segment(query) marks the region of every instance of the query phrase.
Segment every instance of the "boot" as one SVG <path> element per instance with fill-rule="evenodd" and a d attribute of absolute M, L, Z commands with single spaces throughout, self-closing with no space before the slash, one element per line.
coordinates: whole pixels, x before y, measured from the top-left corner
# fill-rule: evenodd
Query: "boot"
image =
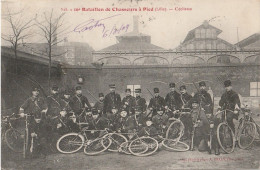
<path fill-rule="evenodd" d="M 215 151 L 215 155 L 220 155 L 219 149 L 219 145 L 217 144 L 216 143 Z"/>

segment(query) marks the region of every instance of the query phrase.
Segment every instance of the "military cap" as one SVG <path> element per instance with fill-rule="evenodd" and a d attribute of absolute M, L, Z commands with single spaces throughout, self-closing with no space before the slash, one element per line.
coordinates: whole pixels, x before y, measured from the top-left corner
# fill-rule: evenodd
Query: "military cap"
<path fill-rule="evenodd" d="M 82 89 L 81 86 L 76 86 L 75 90 L 78 91 L 76 90 L 81 90 Z"/>
<path fill-rule="evenodd" d="M 33 86 L 32 89 L 32 91 L 40 91 L 40 90 L 37 86 Z"/>
<path fill-rule="evenodd" d="M 224 86 L 227 87 L 231 86 L 231 81 L 230 80 L 227 80 L 224 82 Z"/>
<path fill-rule="evenodd" d="M 206 86 L 206 83 L 204 81 L 202 81 L 200 82 L 199 83 L 200 88 L 202 86 Z"/>
<path fill-rule="evenodd" d="M 180 86 L 180 90 L 181 90 L 185 89 L 186 91 L 186 87 L 187 86 L 184 85 Z"/>
<path fill-rule="evenodd" d="M 52 90 L 57 91 L 59 90 L 59 87 L 57 85 L 53 85 L 52 88 Z"/>
<path fill-rule="evenodd" d="M 131 89 L 125 89 L 125 92 L 131 92 Z"/>
<path fill-rule="evenodd" d="M 139 88 L 140 89 L 135 89 L 135 93 L 141 93 L 141 89 Z"/>
<path fill-rule="evenodd" d="M 159 88 L 154 88 L 154 93 L 159 93 Z"/>
<path fill-rule="evenodd" d="M 111 88 L 115 88 L 116 87 L 115 84 L 110 84 L 109 87 Z"/>
<path fill-rule="evenodd" d="M 172 88 L 174 88 L 176 86 L 175 83 L 169 83 L 169 87 Z"/>

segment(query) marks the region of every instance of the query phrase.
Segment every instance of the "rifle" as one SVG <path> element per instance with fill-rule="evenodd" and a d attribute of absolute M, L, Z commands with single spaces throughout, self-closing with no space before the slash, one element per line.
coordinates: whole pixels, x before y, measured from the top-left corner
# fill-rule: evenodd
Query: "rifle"
<path fill-rule="evenodd" d="M 154 96 L 148 88 L 146 88 L 147 90 L 154 99 Z M 150 111 L 150 113 L 145 117 L 147 118 L 151 115 L 152 111 Z"/>
<path fill-rule="evenodd" d="M 191 138 L 191 146 L 190 150 L 193 150 L 194 148 L 194 139 L 196 127 L 193 126 L 193 130 Z M 199 117 L 200 117 L 201 107 L 201 99 L 200 97 L 199 108 L 199 112 L 196 118 L 195 124 L 197 122 Z M 195 87 L 199 93 L 199 90 L 195 83 L 193 82 L 192 82 Z"/>

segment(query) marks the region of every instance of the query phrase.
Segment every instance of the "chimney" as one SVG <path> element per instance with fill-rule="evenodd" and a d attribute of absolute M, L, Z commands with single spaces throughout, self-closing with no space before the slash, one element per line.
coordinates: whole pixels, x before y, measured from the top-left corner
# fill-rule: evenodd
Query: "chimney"
<path fill-rule="evenodd" d="M 133 16 L 133 32 L 134 32 L 138 33 L 139 31 L 139 27 L 138 29 L 139 23 L 138 24 L 139 21 L 138 20 L 139 16 L 135 16 L 137 15 Z"/>

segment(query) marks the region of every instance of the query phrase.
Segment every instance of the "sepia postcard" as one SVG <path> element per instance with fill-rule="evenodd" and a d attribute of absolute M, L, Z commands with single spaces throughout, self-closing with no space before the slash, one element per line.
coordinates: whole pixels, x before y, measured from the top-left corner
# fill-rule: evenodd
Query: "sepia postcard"
<path fill-rule="evenodd" d="M 46 169 L 53 170 L 57 169 L 118 170 L 217 169 L 260 169 L 260 0 L 95 0 L 1 0 L 1 166 L 2 170 L 17 169 L 25 170 Z"/>

